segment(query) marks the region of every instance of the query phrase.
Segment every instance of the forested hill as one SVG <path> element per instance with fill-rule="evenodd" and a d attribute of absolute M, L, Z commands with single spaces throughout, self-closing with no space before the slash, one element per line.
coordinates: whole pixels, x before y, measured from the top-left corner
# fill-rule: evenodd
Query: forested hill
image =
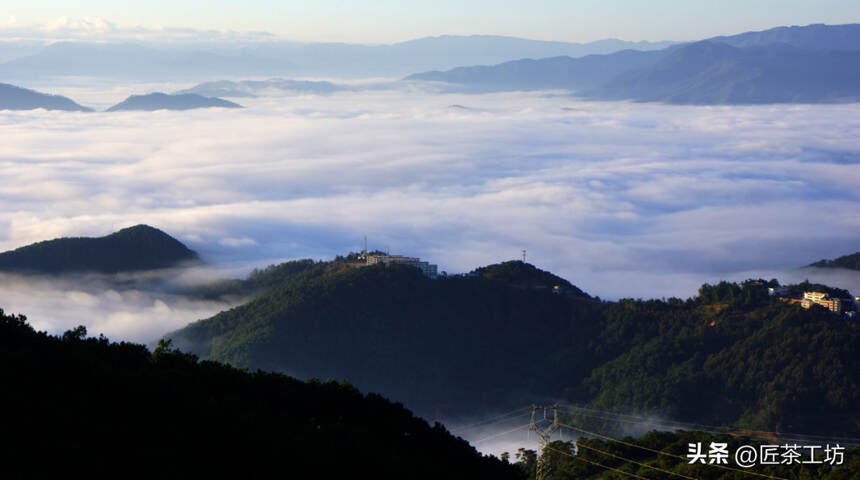
<path fill-rule="evenodd" d="M 338 261 L 324 264 L 312 262 L 285 276 L 251 301 L 168 335 L 180 347 L 206 358 L 252 368 L 280 371 L 302 377 L 345 378 L 367 391 L 377 391 L 402 402 L 422 415 L 447 421 L 471 414 L 488 405 L 506 408 L 550 398 L 603 409 L 655 413 L 681 421 L 786 432 L 860 434 L 860 428 L 860 329 L 857 322 L 816 307 L 806 310 L 767 295 L 768 281 L 706 285 L 691 299 L 598 301 L 563 279 L 518 261 L 476 269 L 472 274 L 432 279 L 407 266 L 349 268 Z M 800 284 L 794 290 L 814 287 Z"/>
<path fill-rule="evenodd" d="M 0 397 L 5 443 L 0 471 L 1 478 L 260 478 L 273 476 L 295 478 L 462 479 L 521 479 L 519 468 L 482 456 L 464 441 L 454 437 L 439 425 L 432 427 L 406 409 L 379 396 L 363 394 L 349 384 L 313 381 L 303 382 L 281 375 L 261 372 L 250 373 L 212 362 L 202 362 L 163 343 L 151 353 L 142 345 L 109 342 L 106 338 L 87 338 L 83 326 L 57 337 L 34 331 L 22 317 L 5 315 L 0 309 L 0 376 L 5 394 Z"/>
<path fill-rule="evenodd" d="M 546 387 L 535 385 L 527 372 L 548 360 L 539 344 L 555 350 L 570 345 L 586 316 L 582 312 L 600 305 L 572 286 L 556 295 L 550 289 L 524 288 L 519 283 L 511 285 L 512 278 L 550 278 L 530 265 L 511 278 L 485 278 L 480 275 L 430 279 L 413 267 L 396 265 L 349 268 L 344 260 L 307 267 L 243 305 L 198 322 L 168 336 L 181 348 L 207 358 L 242 366 L 279 371 L 303 377 L 344 378 L 366 391 L 375 391 L 399 400 L 422 415 L 464 414 L 464 406 L 519 400 Z"/>
<path fill-rule="evenodd" d="M 824 259 L 809 265 L 807 267 L 830 268 L 842 268 L 854 270 L 860 270 L 860 252 L 858 252 L 853 254 L 841 256 L 833 260 Z"/>
<path fill-rule="evenodd" d="M 179 241 L 160 230 L 146 225 L 138 225 L 122 229 L 107 236 L 95 238 L 81 237 L 62 238 L 39 242 L 0 254 L 0 271 L 7 271 L 23 273 L 59 274 L 77 272 L 113 273 L 159 269 L 176 266 L 182 263 L 198 261 L 198 255 Z"/>
<path fill-rule="evenodd" d="M 508 261 L 501 263 L 478 268 L 472 273 L 487 279 L 502 282 L 509 285 L 525 289 L 554 289 L 555 292 L 583 298 L 590 298 L 590 296 L 568 281 L 551 273 L 537 268 L 532 265 L 519 261 Z"/>

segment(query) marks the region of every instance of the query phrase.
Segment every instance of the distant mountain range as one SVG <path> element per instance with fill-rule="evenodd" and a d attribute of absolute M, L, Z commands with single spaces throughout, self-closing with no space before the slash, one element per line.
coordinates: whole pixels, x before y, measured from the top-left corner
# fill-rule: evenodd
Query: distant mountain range
<path fill-rule="evenodd" d="M 0 110 L 29 110 L 42 108 L 50 110 L 80 111 L 85 112 L 91 112 L 92 109 L 79 105 L 67 97 L 56 95 L 50 95 L 19 87 L 7 84 L 0 84 Z"/>
<path fill-rule="evenodd" d="M 229 97 L 238 98 L 242 97 L 251 98 L 271 93 L 282 94 L 329 94 L 340 91 L 351 90 L 348 87 L 325 81 L 309 81 L 282 79 L 271 79 L 258 81 L 249 80 L 239 81 L 233 81 L 225 80 L 202 83 L 191 88 L 175 92 L 175 94 L 196 94 L 209 97 Z"/>
<path fill-rule="evenodd" d="M 608 100 L 656 101 L 681 104 L 739 104 L 849 102 L 860 100 L 860 24 L 834 26 L 814 25 L 803 27 L 786 27 L 673 46 L 654 52 L 624 51 L 606 55 L 594 55 L 581 58 L 559 57 L 536 60 L 520 60 L 492 66 L 463 67 L 443 72 L 436 71 L 410 75 L 405 80 L 443 82 L 448 90 L 480 92 L 516 90 L 565 89 L 587 99 Z"/>
<path fill-rule="evenodd" d="M 157 92 L 144 95 L 132 95 L 122 102 L 111 107 L 105 111 L 110 112 L 136 110 L 148 111 L 163 110 L 187 110 L 201 108 L 217 107 L 224 108 L 243 108 L 242 106 L 233 102 L 217 98 L 207 97 L 193 93 L 177 94 L 168 94 Z"/>
<path fill-rule="evenodd" d="M 449 90 L 479 93 L 496 91 L 562 89 L 579 90 L 596 87 L 632 69 L 646 68 L 654 65 L 662 58 L 668 55 L 668 51 L 658 51 L 644 52 L 633 50 L 626 50 L 608 55 L 591 55 L 580 58 L 564 56 L 539 59 L 522 59 L 491 66 L 459 67 L 445 72 L 437 71 L 421 73 L 408 76 L 404 80 L 415 81 L 444 82 Z"/>
<path fill-rule="evenodd" d="M 419 39 L 388 45 L 366 45 L 337 43 L 251 42 L 225 46 L 185 46 L 138 43 L 94 43 L 60 42 L 49 45 L 33 55 L 31 46 L 24 50 L 28 54 L 0 64 L 0 76 L 20 81 L 43 80 L 48 77 L 74 76 L 142 80 L 168 80 L 247 77 L 252 76 L 320 76 L 355 77 L 402 76 L 417 71 L 452 68 L 459 65 L 498 63 L 524 57 L 543 57 L 565 55 L 576 57 L 633 48 L 644 50 L 665 48 L 672 42 L 633 42 L 611 39 L 587 43 L 550 42 L 491 35 L 456 36 L 447 35 Z"/>
<path fill-rule="evenodd" d="M 406 76 L 406 82 L 430 82 L 443 91 L 476 92 L 559 89 L 589 100 L 624 100 L 692 104 L 835 103 L 860 101 L 860 24 L 776 28 L 682 44 L 605 41 L 582 44 L 536 41 L 494 36 L 441 36 L 382 46 L 277 42 L 242 45 L 232 49 L 187 51 L 180 48 L 137 44 L 97 44 L 57 43 L 34 55 L 22 57 L 0 65 L 0 73 L 6 78 L 44 78 L 75 75 L 142 80 L 277 75 L 383 76 L 418 71 L 432 65 L 431 70 Z M 269 80 L 221 80 L 202 83 L 176 94 L 195 94 L 204 97 L 250 97 L 269 94 L 326 94 L 354 88 L 330 82 L 273 78 Z M 110 110 L 136 108 L 148 110 L 164 108 L 180 109 L 211 106 L 238 107 L 214 100 L 167 98 L 160 95 L 133 97 Z M 31 99 L 18 102 L 24 105 L 41 105 Z"/>
<path fill-rule="evenodd" d="M 87 272 L 106 273 L 110 274 L 114 273 L 161 269 L 199 261 L 197 254 L 178 241 L 161 230 L 145 225 L 138 225 L 120 230 L 107 236 L 95 238 L 83 237 L 60 238 L 36 243 L 5 252 L 0 254 L 0 271 L 23 273 L 58 274 Z"/>

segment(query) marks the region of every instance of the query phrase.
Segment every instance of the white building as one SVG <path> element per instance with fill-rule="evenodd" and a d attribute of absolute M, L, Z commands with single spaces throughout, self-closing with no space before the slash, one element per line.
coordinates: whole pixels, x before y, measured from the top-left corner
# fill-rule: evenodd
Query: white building
<path fill-rule="evenodd" d="M 416 257 L 408 257 L 396 255 L 380 254 L 370 254 L 366 256 L 366 264 L 371 265 L 381 263 L 385 265 L 394 264 L 399 264 L 408 265 L 419 269 L 426 275 L 432 278 L 436 277 L 438 268 L 436 264 L 429 264 L 429 262 L 423 261 Z"/>

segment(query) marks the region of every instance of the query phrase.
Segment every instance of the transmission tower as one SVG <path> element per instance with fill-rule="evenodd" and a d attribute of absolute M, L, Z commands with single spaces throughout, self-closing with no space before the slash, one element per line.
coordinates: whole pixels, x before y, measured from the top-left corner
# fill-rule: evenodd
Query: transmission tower
<path fill-rule="evenodd" d="M 531 420 L 529 426 L 529 431 L 534 432 L 538 439 L 540 450 L 537 461 L 536 480 L 545 480 L 549 475 L 550 466 L 544 453 L 545 448 L 554 432 L 559 429 L 558 412 L 558 405 L 554 404 L 550 406 L 542 406 L 532 405 Z M 549 421 L 546 413 L 551 410 L 552 419 L 549 425 L 545 427 L 540 427 L 536 424 L 544 420 Z M 541 410 L 543 418 L 539 420 L 536 418 Z"/>

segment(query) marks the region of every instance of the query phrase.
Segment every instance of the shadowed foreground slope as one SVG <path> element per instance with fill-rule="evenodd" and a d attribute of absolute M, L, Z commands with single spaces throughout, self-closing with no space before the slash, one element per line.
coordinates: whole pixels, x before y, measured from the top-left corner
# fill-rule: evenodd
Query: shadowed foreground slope
<path fill-rule="evenodd" d="M 0 374 L 5 394 L 0 397 L 4 417 L 2 431 L 7 442 L 0 465 L 1 478 L 45 478 L 54 473 L 67 478 L 207 478 L 259 478 L 263 474 L 286 478 L 302 478 L 310 470 L 313 478 L 517 479 L 518 470 L 495 459 L 481 456 L 465 441 L 455 438 L 439 425 L 432 427 L 402 407 L 376 395 L 363 395 L 349 384 L 303 382 L 281 375 L 261 372 L 250 373 L 212 362 L 201 362 L 162 343 L 152 354 L 142 345 L 109 342 L 106 338 L 86 338 L 82 327 L 56 338 L 33 330 L 22 317 L 4 315 L 0 309 Z"/>

